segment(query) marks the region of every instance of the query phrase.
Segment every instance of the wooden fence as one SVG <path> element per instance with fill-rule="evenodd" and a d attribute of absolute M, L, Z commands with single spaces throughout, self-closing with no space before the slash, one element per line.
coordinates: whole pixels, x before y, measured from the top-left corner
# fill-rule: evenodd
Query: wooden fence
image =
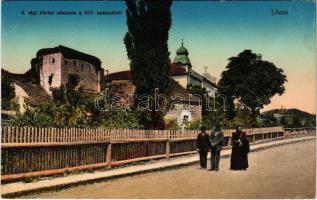
<path fill-rule="evenodd" d="M 195 153 L 196 151 L 196 139 L 198 132 L 197 130 L 175 131 L 163 130 L 120 130 L 98 129 L 58 128 L 11 127 L 2 127 L 1 133 L 1 165 L 2 181 L 14 180 L 28 177 L 60 174 L 70 171 L 116 166 L 134 162 L 171 157 Z M 307 134 L 315 132 L 312 128 L 284 131 L 282 127 L 271 127 L 267 128 L 244 129 L 250 142 L 263 142 L 275 139 L 282 139 L 293 133 Z M 233 130 L 224 130 L 226 145 L 224 148 L 230 148 L 231 142 L 230 138 Z"/>

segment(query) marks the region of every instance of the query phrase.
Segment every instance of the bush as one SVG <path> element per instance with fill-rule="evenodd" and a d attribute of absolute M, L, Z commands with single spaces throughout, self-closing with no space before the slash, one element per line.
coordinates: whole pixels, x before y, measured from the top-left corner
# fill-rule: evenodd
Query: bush
<path fill-rule="evenodd" d="M 200 127 L 202 123 L 202 121 L 200 120 L 195 120 L 188 122 L 185 127 L 185 129 L 190 130 L 198 130 Z"/>
<path fill-rule="evenodd" d="M 176 118 L 171 118 L 173 119 L 165 119 L 165 129 L 168 130 L 180 130 L 181 128 L 178 123 Z"/>

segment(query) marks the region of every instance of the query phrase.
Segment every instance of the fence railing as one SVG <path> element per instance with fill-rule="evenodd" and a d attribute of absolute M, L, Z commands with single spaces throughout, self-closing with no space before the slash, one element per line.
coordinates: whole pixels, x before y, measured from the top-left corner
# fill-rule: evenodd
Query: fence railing
<path fill-rule="evenodd" d="M 51 128 L 17 127 L 2 127 L 1 142 L 1 157 L 1 181 L 7 181 L 36 176 L 59 174 L 69 171 L 73 171 L 123 165 L 129 163 L 162 158 L 191 154 L 196 152 L 196 138 L 199 131 L 195 130 L 188 130 L 184 131 L 174 130 L 111 130 L 107 129 Z M 293 133 L 305 134 L 314 133 L 315 130 L 311 128 L 291 130 L 284 131 L 282 127 L 271 127 L 269 128 L 264 128 L 244 129 L 250 142 L 263 142 L 276 139 L 282 139 Z M 230 148 L 231 142 L 230 138 L 233 130 L 224 130 L 226 145 L 224 148 Z"/>

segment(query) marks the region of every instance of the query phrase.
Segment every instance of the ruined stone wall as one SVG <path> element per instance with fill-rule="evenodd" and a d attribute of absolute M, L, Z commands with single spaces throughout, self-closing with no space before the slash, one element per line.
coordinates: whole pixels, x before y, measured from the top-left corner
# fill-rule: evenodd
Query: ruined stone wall
<path fill-rule="evenodd" d="M 100 81 L 103 75 L 101 70 L 100 69 L 97 73 L 95 66 L 88 62 L 76 59 L 67 59 L 63 58 L 61 63 L 62 69 L 62 73 L 61 80 L 62 84 L 66 84 L 67 83 L 69 74 L 75 74 L 79 75 L 80 80 L 79 85 L 83 87 L 86 90 L 99 93 L 101 90 L 100 85 Z"/>
<path fill-rule="evenodd" d="M 55 54 L 51 54 L 43 56 L 42 63 L 40 63 L 40 73 L 39 71 L 40 77 L 40 84 L 47 93 L 51 94 L 50 89 L 50 87 L 60 87 L 61 85 L 61 63 L 62 57 L 61 53 L 53 53 Z"/>

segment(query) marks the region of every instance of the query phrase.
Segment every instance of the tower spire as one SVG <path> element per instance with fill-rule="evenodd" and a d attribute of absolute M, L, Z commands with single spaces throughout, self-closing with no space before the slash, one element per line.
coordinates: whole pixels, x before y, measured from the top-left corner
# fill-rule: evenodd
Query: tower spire
<path fill-rule="evenodd" d="M 181 46 L 183 46 L 183 37 L 181 40 Z"/>

